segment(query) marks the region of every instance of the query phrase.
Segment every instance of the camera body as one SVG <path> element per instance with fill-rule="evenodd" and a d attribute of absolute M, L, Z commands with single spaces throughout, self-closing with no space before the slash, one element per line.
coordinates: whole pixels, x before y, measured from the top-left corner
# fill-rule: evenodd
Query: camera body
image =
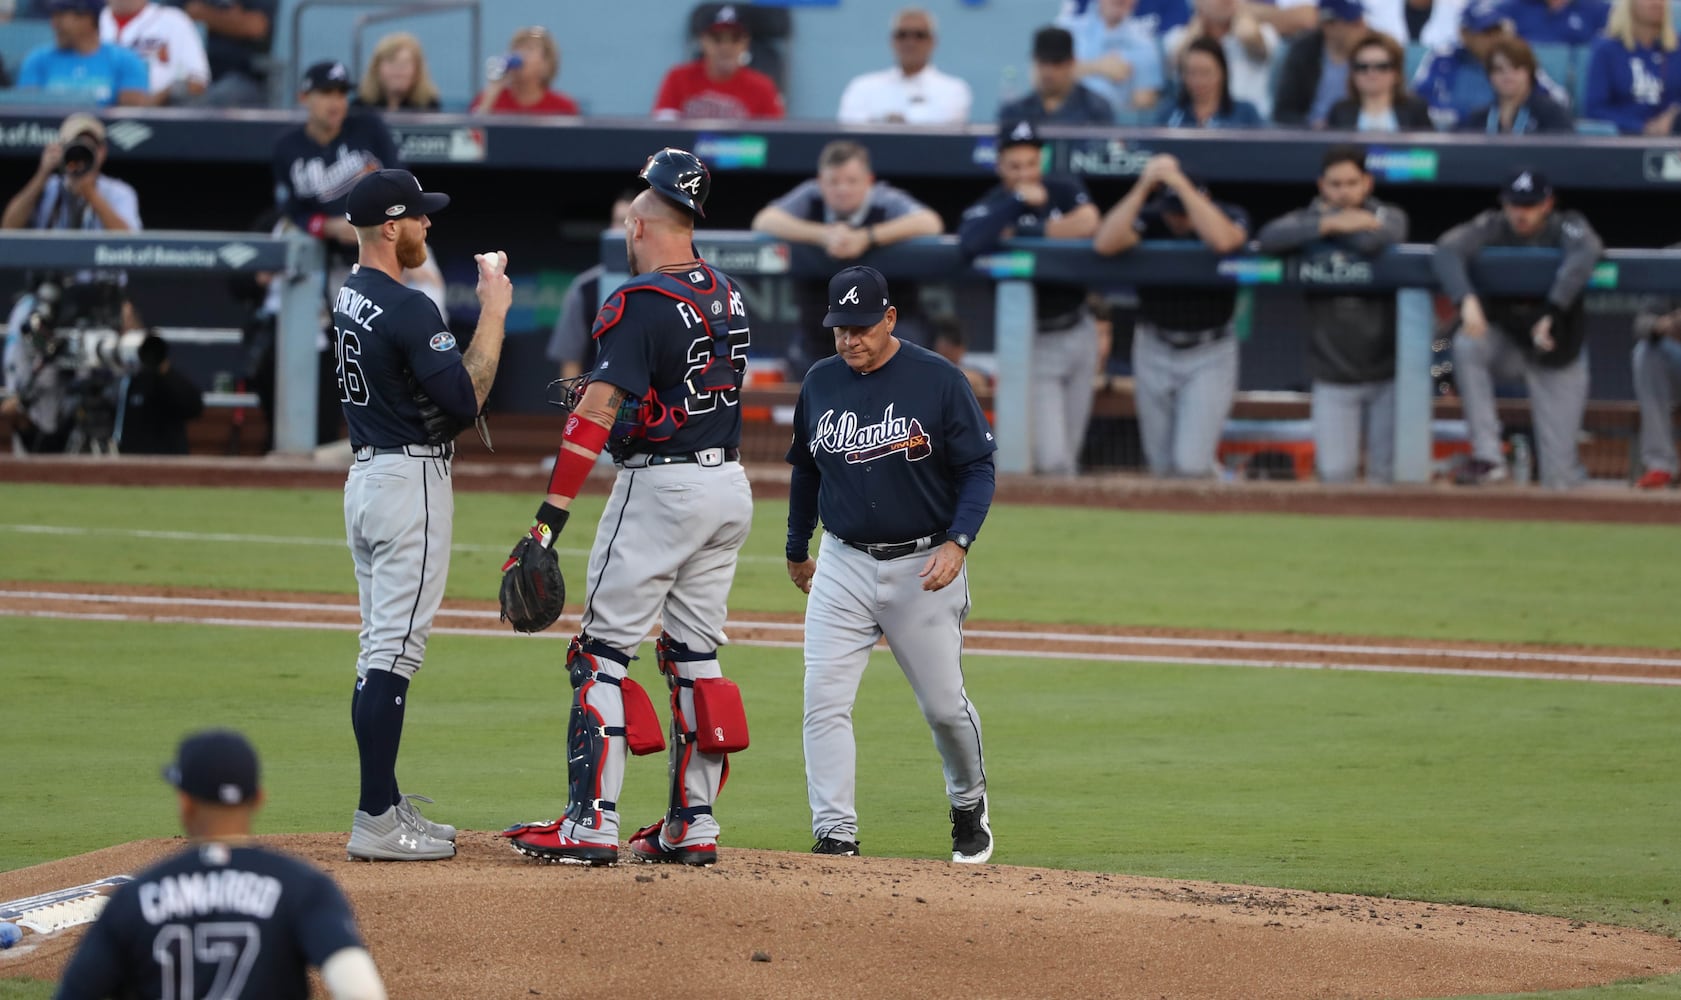
<path fill-rule="evenodd" d="M 58 169 L 60 173 L 70 176 L 78 176 L 92 169 L 100 149 L 99 144 L 89 135 L 84 132 L 63 145 Z"/>
<path fill-rule="evenodd" d="M 20 319 L 20 332 L 36 360 L 37 376 L 19 392 L 31 404 L 38 401 L 58 411 L 57 427 L 68 430 L 64 451 L 109 451 L 118 404 L 117 390 L 123 376 L 133 367 L 140 335 L 121 334 L 123 289 L 113 281 L 70 282 L 59 272 L 32 274 L 32 300 Z"/>

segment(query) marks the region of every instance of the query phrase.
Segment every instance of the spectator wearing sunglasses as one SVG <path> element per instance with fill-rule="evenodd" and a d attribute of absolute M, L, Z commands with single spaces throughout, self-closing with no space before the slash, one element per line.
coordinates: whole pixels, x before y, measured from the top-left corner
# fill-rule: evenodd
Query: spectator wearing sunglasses
<path fill-rule="evenodd" d="M 907 7 L 894 14 L 890 36 L 896 65 L 892 68 L 859 75 L 851 80 L 842 94 L 837 117 L 842 124 L 903 123 L 917 125 L 958 125 L 968 123 L 972 104 L 972 90 L 964 80 L 938 71 L 930 62 L 936 39 L 936 20 L 930 12 L 918 7 Z"/>
<path fill-rule="evenodd" d="M 1402 71 L 1404 54 L 1399 44 L 1389 36 L 1374 31 L 1367 34 L 1354 48 L 1349 65 L 1348 96 L 1332 107 L 1326 121 L 1327 128 L 1368 132 L 1433 131 L 1434 127 L 1426 102 L 1407 92 Z"/>

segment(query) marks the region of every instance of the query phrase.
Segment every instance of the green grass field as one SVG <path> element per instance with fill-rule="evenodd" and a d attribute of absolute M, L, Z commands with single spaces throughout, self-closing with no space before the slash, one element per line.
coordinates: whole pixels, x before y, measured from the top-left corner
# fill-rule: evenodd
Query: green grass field
<path fill-rule="evenodd" d="M 970 656 L 967 683 L 985 724 L 997 862 L 1351 892 L 1521 909 L 1681 935 L 1681 688 L 1506 679 L 1033 660 Z M 1661 527 L 1143 514 L 1035 507 L 996 509 L 971 558 L 976 618 L 1675 647 L 1671 558 L 1681 531 Z M 0 617 L 0 746 L 1 871 L 136 838 L 174 834 L 172 802 L 156 772 L 183 731 L 214 723 L 243 727 L 263 752 L 271 803 L 259 825 L 268 832 L 345 829 L 355 794 L 354 748 L 347 722 L 354 634 Z M 170 584 L 352 593 L 336 492 L 0 487 L 0 574 L 7 580 Z M 435 636 L 409 710 L 400 772 L 408 789 L 436 796 L 438 818 L 480 829 L 555 815 L 564 800 L 562 644 L 524 636 Z M 940 857 L 949 848 L 939 764 L 905 682 L 888 657 L 875 659 L 858 701 L 861 838 L 868 854 Z M 720 803 L 729 844 L 800 851 L 810 846 L 799 740 L 800 670 L 796 651 L 741 647 L 728 651 L 725 669 L 742 684 L 754 734 Z M 501 557 L 529 516 L 535 497 L 459 494 L 451 597 L 491 599 Z M 738 612 L 799 610 L 780 558 L 783 506 L 763 503 L 731 603 Z M 632 823 L 663 809 L 663 765 L 634 761 L 622 800 Z M 1681 999 L 1681 976 L 1547 997 Z M 586 546 L 594 502 L 584 504 L 563 545 Z M 0 997 L 48 997 L 49 987 L 0 983 Z M 582 586 L 582 553 L 564 558 L 573 586 Z"/>

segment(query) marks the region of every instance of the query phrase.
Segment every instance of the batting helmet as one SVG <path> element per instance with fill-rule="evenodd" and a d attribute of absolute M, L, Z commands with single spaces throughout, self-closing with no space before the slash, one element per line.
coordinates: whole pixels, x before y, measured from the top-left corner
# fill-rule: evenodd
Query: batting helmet
<path fill-rule="evenodd" d="M 650 156 L 639 176 L 655 191 L 701 218 L 705 217 L 703 207 L 710 191 L 710 173 L 702 161 L 692 153 L 681 149 L 667 147 Z"/>

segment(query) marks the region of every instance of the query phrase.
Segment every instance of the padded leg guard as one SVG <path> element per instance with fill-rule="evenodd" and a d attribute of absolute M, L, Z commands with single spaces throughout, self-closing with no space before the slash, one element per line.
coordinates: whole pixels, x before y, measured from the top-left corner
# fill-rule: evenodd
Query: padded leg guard
<path fill-rule="evenodd" d="M 664 848 L 684 848 L 716 843 L 719 830 L 712 807 L 728 776 L 727 754 L 702 752 L 696 744 L 696 716 L 693 691 L 695 679 L 722 677 L 715 651 L 694 651 L 663 633 L 656 642 L 658 666 L 671 692 L 672 724 L 669 771 L 671 781 L 668 811 L 658 838 Z"/>
<path fill-rule="evenodd" d="M 565 834 L 578 839 L 616 844 L 618 829 L 617 799 L 622 787 L 626 759 L 625 716 L 621 684 L 628 671 L 629 655 L 580 634 L 570 643 L 567 665 L 575 695 L 570 716 L 567 745 L 569 790 Z"/>

